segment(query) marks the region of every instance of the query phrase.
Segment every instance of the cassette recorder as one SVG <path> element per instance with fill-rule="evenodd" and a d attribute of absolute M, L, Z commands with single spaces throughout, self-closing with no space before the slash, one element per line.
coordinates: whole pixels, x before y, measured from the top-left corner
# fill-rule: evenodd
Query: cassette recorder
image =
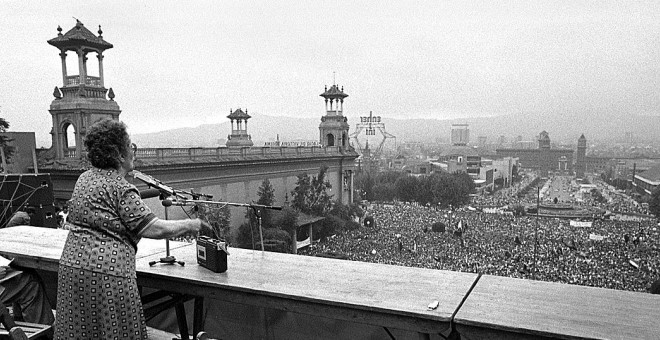
<path fill-rule="evenodd" d="M 227 269 L 227 255 L 229 255 L 227 243 L 225 241 L 211 238 L 206 236 L 201 236 L 197 238 L 197 261 L 199 265 L 217 273 L 224 273 Z"/>

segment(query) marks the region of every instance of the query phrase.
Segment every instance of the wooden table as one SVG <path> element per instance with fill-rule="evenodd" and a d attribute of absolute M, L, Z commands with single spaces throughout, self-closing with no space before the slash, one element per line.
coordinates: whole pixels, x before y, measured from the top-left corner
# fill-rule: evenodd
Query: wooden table
<path fill-rule="evenodd" d="M 158 256 L 143 257 L 137 261 L 138 281 L 141 285 L 152 286 L 159 284 L 162 289 L 237 303 L 258 306 L 335 319 L 414 331 L 424 334 L 443 332 L 449 328 L 450 318 L 476 278 L 476 274 L 387 265 L 259 251 L 232 248 L 228 257 L 228 270 L 224 273 L 215 273 L 197 264 L 195 249 L 185 248 L 174 249 L 171 254 L 186 262 L 186 266 L 157 266 L 149 267 L 148 263 Z M 434 301 L 440 302 L 436 310 L 428 310 L 427 306 Z"/>
<path fill-rule="evenodd" d="M 230 249 L 228 271 L 224 273 L 215 273 L 196 264 L 196 246 L 189 244 L 173 244 L 170 251 L 177 259 L 185 261 L 186 266 L 157 264 L 150 267 L 149 262 L 158 260 L 165 255 L 164 241 L 143 239 L 138 245 L 137 264 L 138 284 L 146 287 L 244 304 L 385 327 L 416 331 L 425 339 L 432 333 L 444 332 L 448 329 L 450 318 L 477 277 L 476 274 L 386 265 L 239 249 Z M 55 271 L 68 231 L 53 229 L 29 227 L 15 227 L 0 230 L 0 254 L 14 259 L 18 265 L 46 270 Z M 427 306 L 434 301 L 440 302 L 435 310 L 428 310 Z"/>
<path fill-rule="evenodd" d="M 464 339 L 538 339 L 544 337 L 566 339 L 660 339 L 660 296 L 656 295 L 556 283 L 483 275 L 455 317 L 458 331 Z"/>
<path fill-rule="evenodd" d="M 16 265 L 43 270 L 57 272 L 60 257 L 68 234 L 67 230 L 60 229 L 33 227 L 34 226 L 18 226 L 14 227 L 0 229 L 0 255 L 14 260 Z M 140 258 L 148 256 L 157 255 L 164 256 L 166 249 L 164 240 L 147 239 L 143 238 L 139 243 L 138 250 L 136 254 L 136 258 Z M 176 249 L 182 247 L 191 246 L 191 243 L 181 242 L 170 242 L 170 249 Z"/>

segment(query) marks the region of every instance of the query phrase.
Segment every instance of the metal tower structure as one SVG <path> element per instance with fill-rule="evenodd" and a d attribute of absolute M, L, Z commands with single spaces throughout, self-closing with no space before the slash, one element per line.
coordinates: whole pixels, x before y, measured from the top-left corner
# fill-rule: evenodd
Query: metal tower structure
<path fill-rule="evenodd" d="M 383 147 L 387 139 L 394 139 L 396 150 L 396 137 L 385 130 L 385 125 L 381 121 L 381 116 L 374 116 L 371 110 L 369 116 L 360 116 L 360 123 L 356 124 L 356 131 L 350 135 L 351 138 L 354 142 L 355 146 L 360 154 L 363 154 L 363 148 L 359 138 L 362 131 L 364 131 L 366 136 L 376 136 L 376 131 L 378 131 L 382 137 L 382 139 L 375 150 L 371 151 L 371 157 L 375 159 L 379 158 L 382 152 Z M 368 146 L 368 139 L 366 142 Z"/>

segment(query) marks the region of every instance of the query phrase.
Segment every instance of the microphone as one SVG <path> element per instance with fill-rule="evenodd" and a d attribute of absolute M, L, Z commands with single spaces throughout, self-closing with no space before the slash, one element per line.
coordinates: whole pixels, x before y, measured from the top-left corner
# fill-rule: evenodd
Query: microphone
<path fill-rule="evenodd" d="M 149 188 L 150 189 L 143 190 L 139 192 L 140 196 L 140 198 L 145 199 L 157 197 L 159 197 L 161 193 L 161 191 L 157 189 Z"/>
<path fill-rule="evenodd" d="M 168 199 L 163 199 L 162 202 L 161 202 L 164 207 L 169 207 L 173 205 L 173 204 L 172 200 Z"/>

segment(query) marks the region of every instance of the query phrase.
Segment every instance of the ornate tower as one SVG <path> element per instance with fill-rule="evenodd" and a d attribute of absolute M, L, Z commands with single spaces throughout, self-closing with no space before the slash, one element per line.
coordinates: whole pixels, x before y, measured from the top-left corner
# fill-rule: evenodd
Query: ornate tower
<path fill-rule="evenodd" d="M 576 162 L 576 178 L 583 178 L 586 171 L 586 155 L 587 141 L 583 133 L 579 138 L 577 143 Z"/>
<path fill-rule="evenodd" d="M 232 112 L 226 117 L 231 120 L 232 133 L 228 137 L 226 144 L 227 147 L 249 147 L 254 145 L 249 134 L 247 134 L 247 120 L 252 117 L 247 114 L 247 108 L 244 113 L 240 108 Z M 234 126 L 234 121 L 237 123 Z"/>
<path fill-rule="evenodd" d="M 48 41 L 49 44 L 59 49 L 62 65 L 63 86 L 55 89 L 53 94 L 55 98 L 51 103 L 49 111 L 52 116 L 52 148 L 55 152 L 55 159 L 80 159 L 84 150 L 83 143 L 87 127 L 103 118 L 118 119 L 121 111 L 114 99 L 113 89 L 108 90 L 104 86 L 103 59 L 103 52 L 114 46 L 102 39 L 102 31 L 99 25 L 98 36 L 89 31 L 78 19 L 76 25 L 63 35 L 61 26 L 57 28 L 58 36 Z M 68 75 L 66 58 L 69 51 L 74 52 L 77 57 L 78 75 Z M 98 76 L 88 75 L 87 66 L 87 56 L 90 52 L 95 53 L 98 60 Z M 70 148 L 67 133 L 68 128 L 73 128 L 73 133 L 75 140 L 75 148 Z"/>
<path fill-rule="evenodd" d="M 343 116 L 343 101 L 348 95 L 343 92 L 343 86 L 341 91 L 337 85 L 333 85 L 328 89 L 326 85 L 325 92 L 320 95 L 325 98 L 326 111 L 326 115 L 321 118 L 321 122 L 319 127 L 320 133 L 320 142 L 322 146 L 333 146 L 348 147 L 348 139 L 349 125 L 347 122 L 347 118 Z"/>
<path fill-rule="evenodd" d="M 539 158 L 538 163 L 541 177 L 547 177 L 552 164 L 550 157 L 550 149 L 551 145 L 549 135 L 547 131 L 542 131 L 539 136 L 538 142 L 539 150 L 539 154 L 538 152 Z"/>

